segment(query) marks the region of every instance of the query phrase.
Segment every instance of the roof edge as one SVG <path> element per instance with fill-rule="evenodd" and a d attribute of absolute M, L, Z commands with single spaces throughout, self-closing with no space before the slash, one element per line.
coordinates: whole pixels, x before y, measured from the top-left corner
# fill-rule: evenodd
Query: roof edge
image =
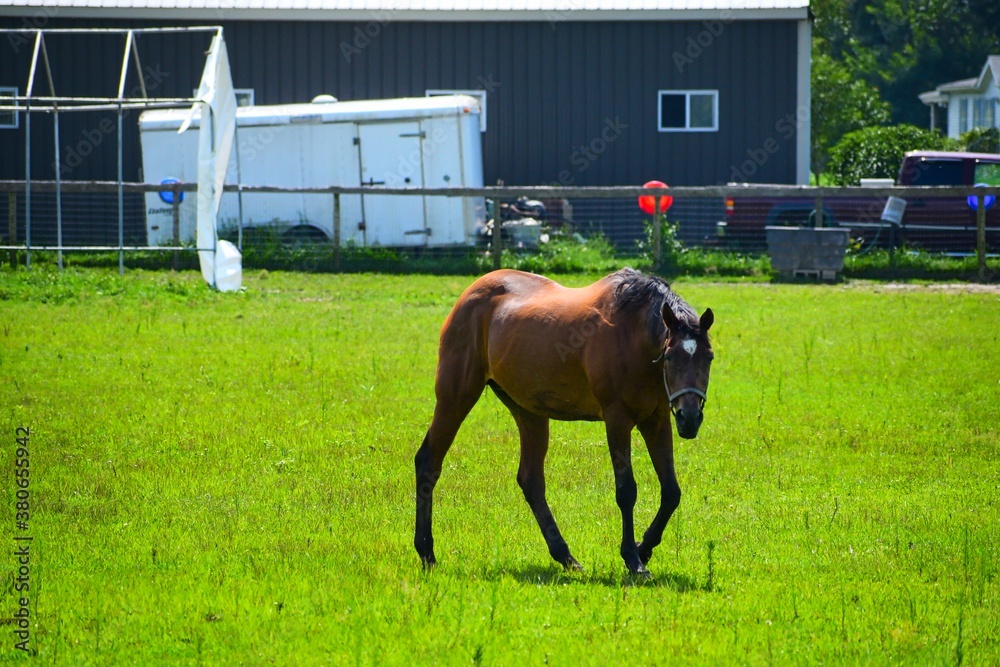
<path fill-rule="evenodd" d="M 938 90 L 933 90 L 918 94 L 918 97 L 922 103 L 926 105 L 943 104 L 946 100 L 948 94 L 943 94 Z"/>
<path fill-rule="evenodd" d="M 984 159 L 995 160 L 1000 157 L 1000 154 L 972 152 L 958 151 L 917 150 L 904 153 L 904 157 L 919 157 L 949 159 Z"/>
<path fill-rule="evenodd" d="M 987 74 L 990 74 L 998 87 L 1000 87 L 1000 55 L 991 55 L 988 56 L 979 76 L 976 81 L 977 87 L 982 89 L 986 81 Z"/>
<path fill-rule="evenodd" d="M 809 20 L 809 8 L 779 8 L 775 9 L 755 8 L 757 9 L 611 10 L 397 10 L 391 11 L 391 21 L 399 22 L 549 22 L 554 28 L 558 23 L 581 21 L 631 21 L 668 20 L 673 21 L 726 20 L 738 21 L 761 20 Z M 172 8 L 142 8 L 53 6 L 41 3 L 33 5 L 0 6 L 0 17 L 29 17 L 40 14 L 47 15 L 56 8 L 59 18 L 88 19 L 207 20 L 215 22 L 232 20 L 271 21 L 367 22 L 380 20 L 384 12 L 371 10 L 276 9 Z"/>

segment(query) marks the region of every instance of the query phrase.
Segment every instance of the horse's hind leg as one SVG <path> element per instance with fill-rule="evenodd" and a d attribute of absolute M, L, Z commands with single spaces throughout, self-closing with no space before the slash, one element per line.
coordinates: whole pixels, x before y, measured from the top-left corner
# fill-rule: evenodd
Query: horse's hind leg
<path fill-rule="evenodd" d="M 517 480 L 542 532 L 552 558 L 569 570 L 583 570 L 571 554 L 568 546 L 561 534 L 546 500 L 544 466 L 549 440 L 549 419 L 526 412 L 498 387 L 491 384 L 494 391 L 511 412 L 518 426 L 521 446 L 519 467 Z"/>
<path fill-rule="evenodd" d="M 425 568 L 436 564 L 432 528 L 432 501 L 433 491 L 441 472 L 443 460 L 455 437 L 460 426 L 479 398 L 485 386 L 485 382 L 479 383 L 472 381 L 451 383 L 446 369 L 438 369 L 437 400 L 431 425 L 414 459 L 416 478 L 416 519 L 414 544 Z"/>

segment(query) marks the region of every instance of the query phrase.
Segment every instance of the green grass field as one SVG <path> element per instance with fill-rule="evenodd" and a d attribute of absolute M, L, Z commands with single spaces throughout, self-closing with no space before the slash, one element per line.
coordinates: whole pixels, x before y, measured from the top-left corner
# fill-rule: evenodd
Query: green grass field
<path fill-rule="evenodd" d="M 0 663 L 29 659 L 16 645 L 20 596 L 29 595 L 29 645 L 40 664 L 400 664 L 577 665 L 588 664 L 1000 664 L 1000 292 L 852 283 L 828 286 L 677 282 L 674 288 L 699 310 L 713 307 L 716 358 L 704 425 L 697 440 L 676 442 L 678 475 L 685 496 L 650 564 L 652 582 L 630 581 L 617 552 L 621 529 L 610 462 L 601 424 L 553 423 L 548 470 L 549 501 L 584 574 L 564 574 L 552 561 L 515 480 L 518 446 L 513 422 L 494 396 L 486 393 L 458 435 L 435 495 L 436 571 L 423 573 L 413 548 L 413 457 L 431 417 L 438 330 L 468 277 L 251 273 L 244 294 L 213 294 L 194 272 L 0 272 L 0 489 L 4 490 L 0 515 Z M 655 511 L 659 490 L 638 434 L 633 455 L 640 494 L 635 517 L 640 534 Z M 30 427 L 30 515 L 23 530 L 16 521 L 17 427 Z M 29 592 L 15 592 L 21 570 L 14 551 L 30 536 Z M 595 276 L 560 279 L 579 286 Z"/>

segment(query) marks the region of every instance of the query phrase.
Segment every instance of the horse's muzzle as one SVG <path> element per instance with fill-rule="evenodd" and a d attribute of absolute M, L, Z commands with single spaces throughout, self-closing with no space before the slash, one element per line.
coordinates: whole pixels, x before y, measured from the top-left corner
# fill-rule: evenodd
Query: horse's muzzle
<path fill-rule="evenodd" d="M 674 413 L 678 435 L 683 438 L 688 439 L 692 439 L 696 437 L 705 415 L 701 409 L 693 408 L 679 408 Z"/>

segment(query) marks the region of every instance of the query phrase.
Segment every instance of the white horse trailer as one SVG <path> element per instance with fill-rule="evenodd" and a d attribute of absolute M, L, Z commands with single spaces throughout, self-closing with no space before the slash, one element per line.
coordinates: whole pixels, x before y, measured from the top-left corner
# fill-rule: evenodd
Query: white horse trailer
<path fill-rule="evenodd" d="M 341 243 L 345 245 L 402 247 L 409 246 L 439 247 L 472 245 L 485 221 L 484 198 L 377 194 L 381 187 L 483 187 L 483 174 L 478 99 L 469 96 L 451 95 L 434 97 L 242 107 L 237 110 L 237 149 L 232 152 L 226 183 L 284 187 L 371 187 L 372 194 L 340 196 Z M 224 193 L 217 222 L 221 232 L 258 227 L 273 227 L 286 239 L 332 239 L 334 235 L 334 197 L 330 194 L 296 193 Z M 176 132 L 190 112 L 186 109 L 145 110 L 139 118 L 144 181 L 148 183 L 197 182 L 198 131 Z M 179 224 L 175 230 L 172 192 L 146 194 L 146 220 L 150 246 L 193 241 L 196 222 L 196 193 L 186 193 L 179 206 Z M 198 128 L 200 117 L 196 117 L 190 128 Z"/>

